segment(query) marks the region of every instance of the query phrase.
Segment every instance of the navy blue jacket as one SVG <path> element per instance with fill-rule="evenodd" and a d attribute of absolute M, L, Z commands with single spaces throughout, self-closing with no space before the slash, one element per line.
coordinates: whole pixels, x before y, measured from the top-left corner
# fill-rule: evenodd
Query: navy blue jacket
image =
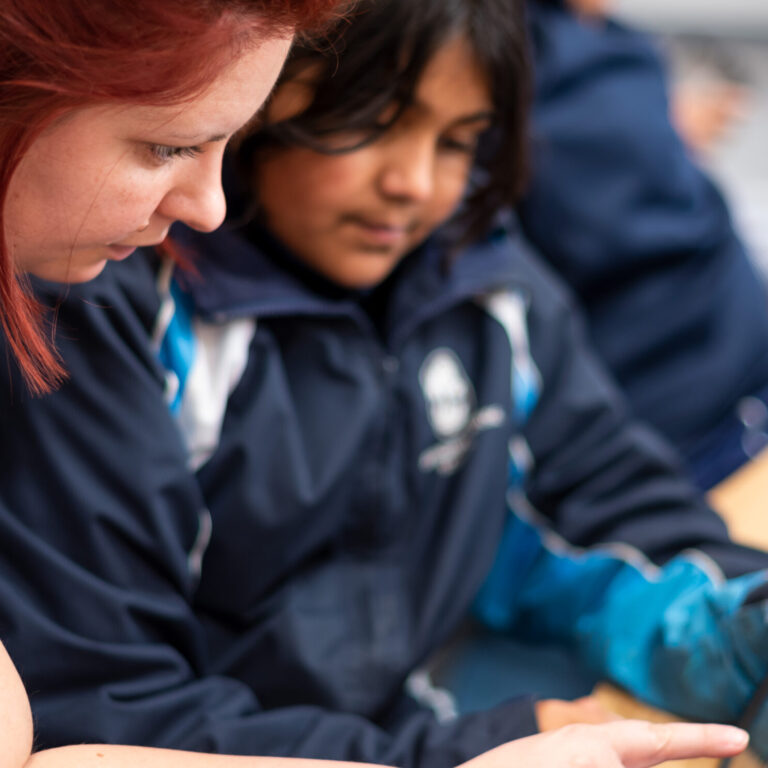
<path fill-rule="evenodd" d="M 496 559 L 478 607 L 490 624 L 579 645 L 595 667 L 624 681 L 621 666 L 605 648 L 633 648 L 645 679 L 627 681 L 657 699 L 679 692 L 711 712 L 735 720 L 766 669 L 753 634 L 730 630 L 763 606 L 742 607 L 763 580 L 768 556 L 729 543 L 722 523 L 679 476 L 667 448 L 648 431 L 627 421 L 624 405 L 586 349 L 567 297 L 521 245 L 502 236 L 464 252 L 448 271 L 437 243 L 412 256 L 381 290 L 365 297 L 347 297 L 296 267 L 286 268 L 236 234 L 223 232 L 199 241 L 198 275 L 178 275 L 168 288 L 168 273 L 146 254 L 110 266 L 92 283 L 70 288 L 58 314 L 57 343 L 72 377 L 58 393 L 36 400 L 26 397 L 17 376 L 0 384 L 0 632 L 29 689 L 41 747 L 80 742 L 136 743 L 217 752 L 355 759 L 429 768 L 446 768 L 536 728 L 528 698 L 442 724 L 402 692 L 405 680 L 464 620 Z M 526 495 L 544 519 L 518 516 L 507 504 L 510 465 L 527 470 Z M 682 599 L 711 630 L 703 633 L 663 632 Z M 597 548 L 591 556 L 554 544 L 550 526 L 574 546 L 622 541 L 620 548 Z M 700 672 L 687 681 L 681 660 L 704 664 L 715 687 L 702 692 Z M 632 586 L 645 618 L 629 615 L 622 585 Z"/>
<path fill-rule="evenodd" d="M 629 397 L 634 413 L 659 429 L 688 457 L 732 409 L 740 398 L 768 388 L 768 303 L 765 290 L 739 241 L 720 192 L 694 162 L 670 123 L 664 72 L 655 46 L 643 35 L 610 20 L 604 24 L 585 24 L 560 4 L 531 0 L 529 7 L 536 82 L 533 115 L 533 179 L 519 216 L 529 239 L 572 288 L 584 308 L 590 341 Z"/>

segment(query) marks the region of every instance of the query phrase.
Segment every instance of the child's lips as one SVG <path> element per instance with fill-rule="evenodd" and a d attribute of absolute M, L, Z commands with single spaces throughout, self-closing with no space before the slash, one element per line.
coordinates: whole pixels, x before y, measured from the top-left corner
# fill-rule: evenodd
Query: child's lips
<path fill-rule="evenodd" d="M 379 245 L 397 245 L 407 238 L 415 228 L 415 224 L 411 222 L 405 223 L 374 219 L 358 216 L 350 217 L 349 221 L 362 233 L 365 238 Z"/>

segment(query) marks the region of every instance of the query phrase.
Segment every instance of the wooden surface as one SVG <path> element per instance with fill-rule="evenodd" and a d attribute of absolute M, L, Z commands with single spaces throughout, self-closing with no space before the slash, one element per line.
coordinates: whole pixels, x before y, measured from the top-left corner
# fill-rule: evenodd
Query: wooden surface
<path fill-rule="evenodd" d="M 732 537 L 737 541 L 768 550 L 768 449 L 748 465 L 722 483 L 710 493 L 709 500 L 725 519 Z M 670 715 L 642 704 L 627 694 L 609 685 L 603 684 L 596 688 L 595 694 L 604 706 L 622 716 L 650 720 L 656 722 L 667 722 L 677 719 Z M 701 759 L 671 762 L 664 764 L 669 768 L 717 768 L 718 760 Z M 755 757 L 747 753 L 732 761 L 731 768 L 758 768 L 761 764 Z"/>
<path fill-rule="evenodd" d="M 763 549 L 768 549 L 768 450 L 765 450 L 748 464 L 710 492 L 709 500 L 716 510 L 720 512 L 727 522 L 731 536 L 737 541 Z"/>

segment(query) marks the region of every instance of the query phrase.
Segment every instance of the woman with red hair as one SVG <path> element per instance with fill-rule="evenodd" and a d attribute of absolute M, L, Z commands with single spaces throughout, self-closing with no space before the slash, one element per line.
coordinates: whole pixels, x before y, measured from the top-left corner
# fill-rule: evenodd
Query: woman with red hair
<path fill-rule="evenodd" d="M 32 392 L 43 392 L 63 375 L 47 343 L 40 310 L 25 292 L 23 272 L 66 282 L 92 278 L 107 259 L 120 258 L 134 246 L 161 242 L 172 220 L 182 219 L 199 228 L 213 228 L 224 215 L 218 175 L 225 140 L 251 116 L 272 85 L 294 33 L 323 21 L 339 4 L 339 0 L 138 0 L 129 3 L 110 0 L 0 0 L 0 323 Z"/>
<path fill-rule="evenodd" d="M 219 176 L 225 141 L 257 111 L 275 80 L 295 33 L 322 23 L 340 3 L 336 0 L 71 0 L 0 0 L 0 319 L 0 327 L 32 393 L 46 392 L 65 375 L 47 340 L 45 312 L 27 292 L 27 274 L 67 283 L 93 278 L 108 260 L 125 258 L 137 245 L 162 243 L 172 222 L 179 219 L 202 231 L 216 227 L 225 214 Z M 24 689 L 4 648 L 0 645 L 0 768 L 17 768 L 30 757 L 32 725 Z M 41 754 L 34 759 L 50 766 L 86 761 L 87 755 Z M 180 755 L 160 758 L 167 768 L 189 760 Z M 129 748 L 112 759 L 135 760 Z M 141 760 L 159 759 L 143 752 Z"/>

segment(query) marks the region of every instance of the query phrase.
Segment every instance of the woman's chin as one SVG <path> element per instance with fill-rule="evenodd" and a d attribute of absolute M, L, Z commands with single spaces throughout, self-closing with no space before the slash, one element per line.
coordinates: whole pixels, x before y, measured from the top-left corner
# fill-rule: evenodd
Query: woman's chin
<path fill-rule="evenodd" d="M 93 264 L 76 269 L 72 269 L 70 273 L 66 276 L 65 282 L 72 283 L 83 283 L 94 279 L 102 273 L 109 260 L 105 259 Z"/>
<path fill-rule="evenodd" d="M 104 258 L 85 264 L 66 264 L 52 263 L 30 269 L 28 273 L 37 278 L 48 282 L 66 284 L 76 284 L 88 282 L 99 276 L 106 266 L 108 259 Z"/>
<path fill-rule="evenodd" d="M 49 282 L 64 283 L 81 283 L 90 281 L 99 276 L 109 261 L 121 261 L 127 258 L 136 250 L 136 246 L 106 245 L 74 249 L 70 252 L 63 250 L 56 251 L 52 248 L 46 259 L 17 260 L 19 271 Z"/>

